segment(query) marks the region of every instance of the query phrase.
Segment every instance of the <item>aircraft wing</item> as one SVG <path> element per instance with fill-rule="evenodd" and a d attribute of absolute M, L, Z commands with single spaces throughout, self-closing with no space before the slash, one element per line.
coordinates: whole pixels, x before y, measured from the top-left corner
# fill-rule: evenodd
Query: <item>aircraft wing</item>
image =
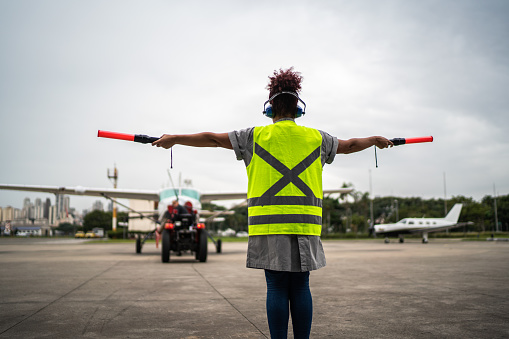
<path fill-rule="evenodd" d="M 201 202 L 209 202 L 217 200 L 228 200 L 247 199 L 247 193 L 243 192 L 245 193 L 201 193 Z"/>
<path fill-rule="evenodd" d="M 32 185 L 22 185 L 0 184 L 0 189 L 7 190 L 11 190 L 37 192 L 71 195 L 93 196 L 102 197 L 105 195 L 112 198 L 131 199 L 159 201 L 159 192 L 152 190 L 143 190 L 96 188 L 91 188 L 79 186 L 74 187 L 54 186 Z M 201 202 L 209 202 L 217 200 L 228 200 L 247 199 L 247 193 L 243 192 L 244 193 L 201 193 Z M 337 189 L 323 190 L 323 194 L 344 193 L 349 193 L 353 191 L 353 188 L 341 188 Z"/>
<path fill-rule="evenodd" d="M 235 211 L 227 210 L 212 211 L 206 210 L 199 210 L 198 212 L 200 216 L 205 217 L 209 217 L 219 215 L 231 215 L 235 214 Z"/>
<path fill-rule="evenodd" d="M 201 193 L 201 202 L 209 202 L 217 200 L 228 200 L 247 199 L 247 193 Z M 335 189 L 323 190 L 323 194 L 326 195 L 337 193 L 347 194 L 352 192 L 354 188 L 338 188 L 340 189 Z"/>
<path fill-rule="evenodd" d="M 326 195 L 332 194 L 336 193 L 345 194 L 351 193 L 354 189 L 350 187 L 346 187 L 346 188 L 333 189 L 323 190 L 323 194 Z"/>
<path fill-rule="evenodd" d="M 104 197 L 105 195 L 112 198 L 133 199 L 159 201 L 159 191 L 143 190 L 113 189 L 80 187 L 82 186 L 72 187 L 51 186 L 31 185 L 20 185 L 0 184 L 0 189 L 7 190 L 38 192 L 57 194 L 72 195 L 91 196 Z"/>

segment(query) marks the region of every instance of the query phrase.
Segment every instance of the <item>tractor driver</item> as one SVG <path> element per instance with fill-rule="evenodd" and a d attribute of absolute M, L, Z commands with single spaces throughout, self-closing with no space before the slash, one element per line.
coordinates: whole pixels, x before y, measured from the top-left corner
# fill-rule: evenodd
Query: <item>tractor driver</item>
<path fill-rule="evenodd" d="M 179 204 L 178 200 L 173 200 L 171 208 L 169 206 L 168 211 L 168 215 L 166 215 L 166 219 L 170 219 L 173 222 L 180 220 L 181 216 L 188 213 L 186 208 Z"/>
<path fill-rule="evenodd" d="M 156 248 L 158 248 L 158 245 L 161 238 L 162 230 L 162 225 L 168 222 L 174 223 L 176 221 L 180 220 L 181 216 L 188 214 L 187 209 L 180 205 L 177 199 L 172 201 L 172 205 L 168 207 L 160 220 L 161 222 L 156 228 L 155 236 L 156 244 Z"/>

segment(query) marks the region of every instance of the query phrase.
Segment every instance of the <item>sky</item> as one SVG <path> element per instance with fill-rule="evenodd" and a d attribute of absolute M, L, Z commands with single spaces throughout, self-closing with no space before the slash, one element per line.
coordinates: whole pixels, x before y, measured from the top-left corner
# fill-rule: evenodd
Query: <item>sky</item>
<path fill-rule="evenodd" d="M 323 187 L 328 190 L 350 182 L 356 190 L 379 196 L 442 198 L 463 195 L 479 201 L 486 195 L 509 195 L 509 89 L 509 1 L 440 0 L 414 1 L 401 0 L 267 1 L 54 1 L 0 0 L 0 123 L 1 131 L 0 184 L 54 185 L 113 188 L 106 171 L 116 166 L 119 172 L 118 188 L 155 190 L 187 179 L 202 192 L 242 192 L 247 190 L 247 178 L 243 161 L 237 161 L 232 150 L 175 146 L 171 170 L 169 151 L 147 145 L 96 137 L 99 130 L 159 136 L 165 133 L 225 132 L 272 123 L 262 113 L 264 101 L 268 99 L 267 83 L 274 70 L 292 67 L 303 76 L 301 98 L 307 103 L 306 115 L 295 122 L 322 130 L 340 139 L 381 135 L 389 138 L 433 136 L 433 143 L 406 145 L 378 151 L 378 169 L 373 148 L 355 154 L 338 155 L 333 164 L 324 167 Z M 22 207 L 24 197 L 50 197 L 54 204 L 54 195 L 0 190 L 0 206 Z M 90 208 L 95 198 L 71 196 L 71 206 L 81 209 Z"/>

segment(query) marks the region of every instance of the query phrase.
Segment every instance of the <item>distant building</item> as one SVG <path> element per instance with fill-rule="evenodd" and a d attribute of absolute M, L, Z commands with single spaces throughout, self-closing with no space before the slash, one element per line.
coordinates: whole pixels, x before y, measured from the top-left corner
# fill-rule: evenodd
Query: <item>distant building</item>
<path fill-rule="evenodd" d="M 70 207 L 70 197 L 65 195 L 57 195 L 55 205 L 51 206 L 51 198 L 44 199 L 36 198 L 33 204 L 28 197 L 23 200 L 23 205 L 21 209 L 15 208 L 11 206 L 4 207 L 0 207 L 0 222 L 2 227 L 5 227 L 7 223 L 14 228 L 19 228 L 23 231 L 21 236 L 40 235 L 51 236 L 53 232 L 52 228 L 64 222 L 82 224 L 82 216 L 77 213 L 75 209 Z M 29 227 L 24 229 L 21 227 Z"/>
<path fill-rule="evenodd" d="M 33 206 L 30 200 L 30 198 L 26 197 L 23 202 L 22 213 L 22 217 L 27 220 L 31 218 L 32 208 Z"/>
<path fill-rule="evenodd" d="M 51 206 L 51 202 L 50 198 L 47 198 L 44 204 L 43 209 L 43 218 L 48 219 L 49 219 L 49 213 Z"/>
<path fill-rule="evenodd" d="M 64 202 L 64 208 L 62 212 L 66 212 L 64 213 L 68 214 L 70 213 L 70 197 L 68 196 L 64 196 L 63 200 Z"/>
<path fill-rule="evenodd" d="M 10 206 L 9 206 L 2 208 L 2 222 L 14 220 L 14 208 Z"/>
<path fill-rule="evenodd" d="M 26 197 L 24 200 L 23 204 L 23 208 L 27 208 L 32 205 L 31 204 L 30 198 Z"/>
<path fill-rule="evenodd" d="M 92 206 L 92 210 L 95 211 L 95 210 L 104 211 L 104 209 L 103 202 L 99 200 L 98 200 L 94 202 Z"/>
<path fill-rule="evenodd" d="M 50 206 L 48 215 L 48 219 L 49 225 L 53 226 L 57 226 L 58 224 L 58 218 L 57 207 L 55 204 L 54 206 Z"/>
<path fill-rule="evenodd" d="M 57 208 L 57 217 L 58 219 L 63 218 L 67 218 L 69 213 L 70 205 L 70 197 L 66 195 L 62 195 L 58 194 L 56 196 L 56 202 L 55 204 Z"/>
<path fill-rule="evenodd" d="M 36 219 L 43 219 L 43 206 L 42 201 L 40 198 L 36 198 L 34 205 L 34 214 L 33 218 Z"/>

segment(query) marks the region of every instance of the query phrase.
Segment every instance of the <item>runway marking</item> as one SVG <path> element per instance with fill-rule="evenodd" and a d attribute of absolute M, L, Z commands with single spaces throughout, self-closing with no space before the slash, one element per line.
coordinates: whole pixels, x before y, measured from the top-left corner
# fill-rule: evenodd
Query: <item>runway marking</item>
<path fill-rule="evenodd" d="M 250 323 L 251 323 L 253 327 L 257 329 L 264 337 L 268 339 L 268 337 L 251 321 L 236 307 L 222 294 L 198 271 L 195 266 L 195 264 L 191 264 L 193 269 L 206 283 L 232 307 Z"/>

